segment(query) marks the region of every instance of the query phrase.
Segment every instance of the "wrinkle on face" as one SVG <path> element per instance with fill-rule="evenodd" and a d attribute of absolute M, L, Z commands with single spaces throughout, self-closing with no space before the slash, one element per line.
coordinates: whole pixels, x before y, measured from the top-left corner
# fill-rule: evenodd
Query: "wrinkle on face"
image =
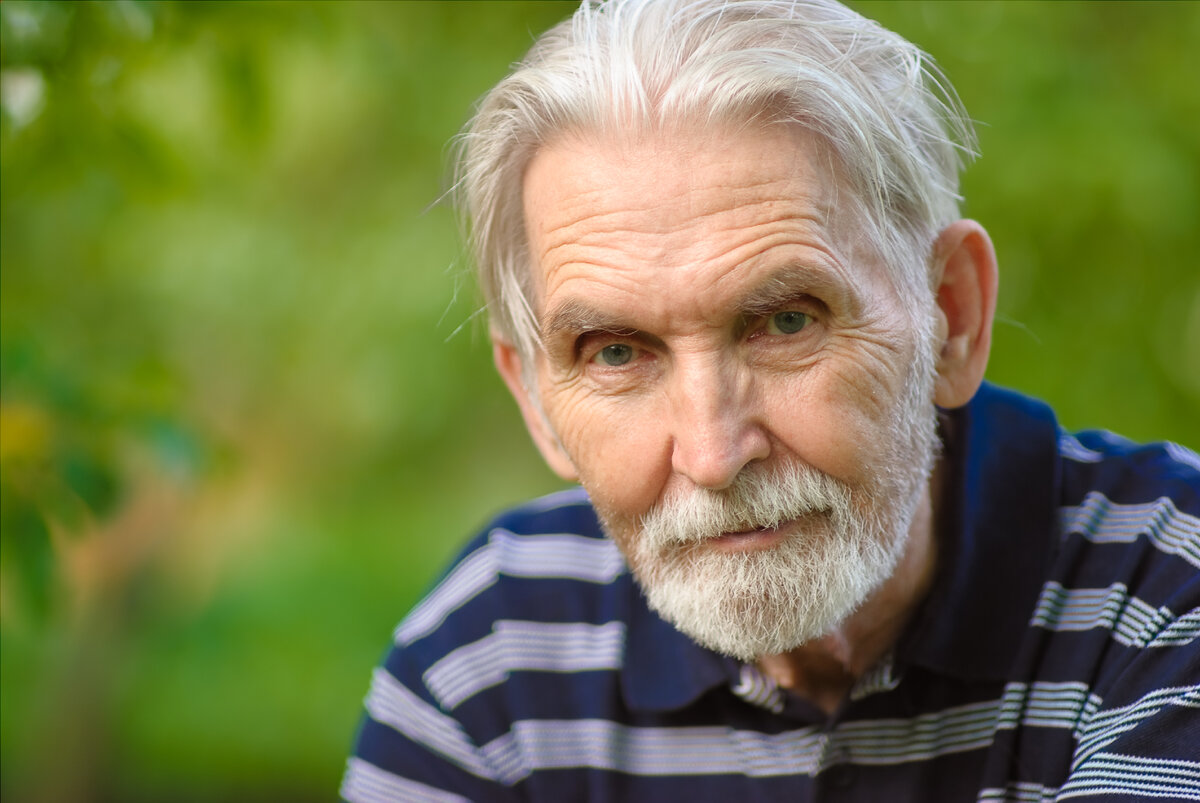
<path fill-rule="evenodd" d="M 806 134 L 779 128 L 607 141 L 597 137 L 564 137 L 536 154 L 526 172 L 524 201 L 528 240 L 534 259 L 535 308 L 545 349 L 536 356 L 542 406 L 589 489 L 635 515 L 671 485 L 672 420 L 692 393 L 724 401 L 773 443 L 772 455 L 790 455 L 853 482 L 872 470 L 863 437 L 878 435 L 876 423 L 903 385 L 911 355 L 908 314 L 846 203 L 829 163 Z M 809 346 L 790 352 L 766 350 L 745 335 L 738 311 L 779 283 L 819 302 Z M 580 358 L 578 339 L 583 332 L 605 332 L 628 339 L 648 355 L 626 384 L 605 385 L 604 372 Z M 630 482 L 630 460 L 645 469 L 635 491 L 612 483 Z"/>
<path fill-rule="evenodd" d="M 929 362 L 912 324 L 923 312 L 902 298 L 826 153 L 807 133 L 776 127 L 759 130 L 697 130 L 620 137 L 566 137 L 543 148 L 528 165 L 523 203 L 536 293 L 534 307 L 544 347 L 534 355 L 537 404 L 605 526 L 642 582 L 672 560 L 646 557 L 643 520 L 666 501 L 724 494 L 738 482 L 802 467 L 842 487 L 874 546 L 903 547 L 914 507 L 923 499 L 932 449 L 932 389 L 915 366 Z M 780 526 L 782 544 L 816 543 L 834 531 L 800 514 Z M 708 555 L 716 567 L 753 554 L 704 542 L 688 547 Z M 820 597 L 829 573 L 822 568 L 801 576 L 786 571 L 789 592 L 802 583 Z M 683 586 L 698 586 L 683 560 Z"/>
<path fill-rule="evenodd" d="M 526 184 L 548 178 L 556 184 L 554 205 L 540 205 L 526 196 L 526 218 L 535 257 L 545 272 L 541 277 L 548 292 L 554 287 L 558 270 L 574 263 L 601 261 L 618 270 L 623 266 L 619 260 L 595 260 L 590 251 L 617 240 L 644 260 L 684 270 L 697 258 L 686 245 L 716 231 L 740 233 L 751 244 L 761 237 L 760 229 L 784 220 L 812 222 L 817 229 L 831 220 L 835 192 L 797 197 L 793 181 L 780 178 L 776 170 L 747 171 L 739 159 L 729 157 L 719 146 L 724 144 L 716 136 L 664 143 L 657 140 L 599 147 L 593 138 L 568 137 L 536 154 L 527 171 Z M 817 172 L 812 162 L 793 148 L 796 174 Z M 770 156 L 765 137 L 758 147 L 766 158 Z M 705 178 L 698 184 L 694 177 L 702 173 Z"/>

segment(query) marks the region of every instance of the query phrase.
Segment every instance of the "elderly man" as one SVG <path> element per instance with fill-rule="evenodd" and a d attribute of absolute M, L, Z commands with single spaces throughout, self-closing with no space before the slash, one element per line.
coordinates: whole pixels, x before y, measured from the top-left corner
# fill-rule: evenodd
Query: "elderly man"
<path fill-rule="evenodd" d="M 1064 433 L 1043 404 L 983 383 L 996 295 L 996 258 L 984 228 L 957 215 L 957 175 L 971 128 L 949 89 L 911 44 L 830 0 L 619 0 L 588 6 L 541 38 L 516 70 L 487 95 L 463 139 L 460 186 L 492 327 L 495 361 L 545 459 L 560 476 L 583 487 L 521 506 L 494 521 L 396 631 L 394 649 L 375 675 L 341 793 L 347 800 L 736 801 L 967 801 L 1200 797 L 1200 459 L 1177 446 L 1140 447 L 1110 435 Z"/>

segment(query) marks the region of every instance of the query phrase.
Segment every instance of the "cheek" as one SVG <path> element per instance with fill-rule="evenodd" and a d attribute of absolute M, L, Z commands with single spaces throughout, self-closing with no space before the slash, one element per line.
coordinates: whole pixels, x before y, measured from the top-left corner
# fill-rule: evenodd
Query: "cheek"
<path fill-rule="evenodd" d="M 548 416 L 563 446 L 580 474 L 580 481 L 597 505 L 610 513 L 626 518 L 634 518 L 646 512 L 659 498 L 669 476 L 669 461 L 666 433 L 660 424 L 664 419 L 650 399 L 605 399 L 566 390 L 546 395 Z"/>
<path fill-rule="evenodd" d="M 890 373 L 880 376 L 867 369 L 861 361 L 826 360 L 809 372 L 788 383 L 772 396 L 767 417 L 773 435 L 793 454 L 808 465 L 856 487 L 871 484 L 880 471 L 885 470 L 889 439 L 895 436 L 890 431 L 896 390 L 892 386 Z"/>

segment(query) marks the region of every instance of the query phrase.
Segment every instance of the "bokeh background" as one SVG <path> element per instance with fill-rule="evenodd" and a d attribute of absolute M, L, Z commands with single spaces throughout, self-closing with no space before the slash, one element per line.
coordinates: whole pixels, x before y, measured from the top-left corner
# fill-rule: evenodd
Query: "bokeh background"
<path fill-rule="evenodd" d="M 446 146 L 473 104 L 540 31 L 570 11 L 563 3 L 66 3 L 0 2 L 2 49 L 0 360 L 0 795 L 5 801 L 332 800 L 372 666 L 383 654 L 392 628 L 472 530 L 504 504 L 558 487 L 536 456 L 490 365 L 485 335 L 449 208 L 435 203 L 446 187 Z M 1109 427 L 1135 438 L 1200 442 L 1200 3 L 871 3 L 855 4 L 936 54 L 979 124 L 983 157 L 966 175 L 967 212 L 990 226 L 1002 261 L 1002 287 L 991 378 L 1053 401 L 1068 427 Z"/>

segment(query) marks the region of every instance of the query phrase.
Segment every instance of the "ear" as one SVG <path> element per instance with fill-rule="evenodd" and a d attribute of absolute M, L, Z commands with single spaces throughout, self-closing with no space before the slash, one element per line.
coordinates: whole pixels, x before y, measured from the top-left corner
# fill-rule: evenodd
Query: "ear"
<path fill-rule="evenodd" d="M 523 361 L 515 346 L 493 333 L 492 337 L 494 361 L 498 371 L 517 403 L 532 439 L 550 468 L 563 479 L 569 482 L 578 482 L 578 473 L 572 461 L 554 432 L 543 410 L 524 381 Z"/>
<path fill-rule="evenodd" d="M 945 227 L 934 244 L 932 269 L 939 315 L 939 351 L 934 402 L 944 408 L 960 407 L 970 401 L 982 382 L 989 355 L 997 292 L 997 261 L 990 237 L 981 225 L 972 220 L 959 220 Z"/>

